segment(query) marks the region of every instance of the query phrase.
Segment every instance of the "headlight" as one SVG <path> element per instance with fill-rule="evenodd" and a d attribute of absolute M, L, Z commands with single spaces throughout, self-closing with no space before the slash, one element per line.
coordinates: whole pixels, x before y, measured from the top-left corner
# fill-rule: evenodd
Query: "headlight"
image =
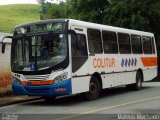
<path fill-rule="evenodd" d="M 21 83 L 19 79 L 15 77 L 12 77 L 12 83 L 19 84 Z"/>
<path fill-rule="evenodd" d="M 66 72 L 58 76 L 54 79 L 54 83 L 59 83 L 66 79 L 67 79 L 68 75 L 68 73 Z"/>

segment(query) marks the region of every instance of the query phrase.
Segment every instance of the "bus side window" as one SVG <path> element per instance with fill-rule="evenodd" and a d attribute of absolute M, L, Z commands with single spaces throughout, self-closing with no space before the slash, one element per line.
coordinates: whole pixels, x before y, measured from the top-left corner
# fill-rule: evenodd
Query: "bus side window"
<path fill-rule="evenodd" d="M 76 34 L 78 35 L 71 34 L 71 43 L 72 59 L 72 72 L 74 73 L 81 68 L 86 61 L 87 61 L 88 57 L 87 47 L 86 40 L 86 36 L 83 34 Z"/>
<path fill-rule="evenodd" d="M 143 46 L 144 54 L 152 54 L 152 47 L 151 38 L 149 37 L 144 37 L 143 35 Z"/>
<path fill-rule="evenodd" d="M 131 47 L 129 34 L 119 33 L 118 34 L 119 48 L 121 54 L 130 54 L 131 52 Z"/>
<path fill-rule="evenodd" d="M 131 35 L 131 39 L 132 47 L 133 54 L 142 54 L 143 53 L 142 49 L 142 45 L 141 36 L 135 35 Z"/>
<path fill-rule="evenodd" d="M 101 34 L 100 30 L 92 29 L 87 29 L 88 39 L 89 46 L 89 50 L 91 54 L 102 53 L 103 52 L 102 45 Z"/>
<path fill-rule="evenodd" d="M 152 36 L 152 42 L 151 40 L 152 44 L 152 53 L 155 54 L 155 49 L 154 42 L 154 38 Z"/>
<path fill-rule="evenodd" d="M 72 42 L 72 46 L 71 44 L 72 48 L 72 56 L 75 57 L 73 56 L 77 57 L 86 56 L 88 55 L 87 52 L 86 37 L 84 34 L 77 34 L 77 37 L 73 35 L 71 36 L 72 38 L 71 37 L 72 41 L 71 39 Z"/>
<path fill-rule="evenodd" d="M 106 31 L 102 31 L 103 43 L 104 53 L 118 53 L 118 46 L 117 41 L 117 37 L 115 32 Z"/>

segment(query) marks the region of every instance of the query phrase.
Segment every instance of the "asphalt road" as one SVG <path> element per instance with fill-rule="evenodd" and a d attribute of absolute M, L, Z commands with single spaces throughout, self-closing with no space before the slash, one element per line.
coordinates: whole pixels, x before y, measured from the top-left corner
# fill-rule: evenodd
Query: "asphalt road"
<path fill-rule="evenodd" d="M 130 91 L 128 90 L 124 87 L 104 90 L 100 96 L 99 99 L 92 101 L 88 101 L 84 100 L 82 96 L 80 95 L 59 98 L 54 101 L 53 101 L 48 102 L 43 99 L 22 103 L 3 107 L 0 107 L 0 120 L 6 120 L 5 118 L 11 118 L 7 120 L 62 120 L 66 120 L 70 119 L 77 120 L 118 120 L 153 120 L 160 120 L 160 82 L 149 82 L 147 83 L 143 83 L 143 88 L 139 91 Z"/>

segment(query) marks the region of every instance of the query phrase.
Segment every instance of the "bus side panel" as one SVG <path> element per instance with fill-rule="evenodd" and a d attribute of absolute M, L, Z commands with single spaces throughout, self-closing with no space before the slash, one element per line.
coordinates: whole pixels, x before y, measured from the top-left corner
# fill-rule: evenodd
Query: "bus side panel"
<path fill-rule="evenodd" d="M 108 88 L 115 86 L 115 84 L 117 80 L 117 74 L 105 74 L 107 75 L 102 75 L 102 77 L 103 89 Z"/>
<path fill-rule="evenodd" d="M 154 69 L 151 68 L 149 69 L 144 69 L 143 71 L 144 81 L 149 81 L 156 77 L 157 75 L 157 69 L 152 68 Z"/>
<path fill-rule="evenodd" d="M 135 81 L 136 77 L 136 71 L 134 72 L 135 71 L 131 72 L 128 72 L 118 73 L 117 77 L 118 75 L 117 80 L 118 81 L 120 81 L 115 83 L 118 83 L 114 85 L 116 86 L 121 85 L 125 85 L 135 83 L 136 79 Z"/>
<path fill-rule="evenodd" d="M 115 73 L 104 75 L 102 75 L 102 77 L 103 89 L 117 86 L 125 85 L 135 83 L 136 73 L 137 72 L 123 72 L 121 73 Z"/>
<path fill-rule="evenodd" d="M 89 90 L 90 76 L 87 76 L 83 77 L 78 77 L 72 78 L 71 82 L 72 80 L 72 94 L 80 93 L 89 91 Z"/>
<path fill-rule="evenodd" d="M 143 73 L 144 81 L 149 81 L 156 77 L 157 75 L 157 56 L 155 55 L 145 55 L 141 57 L 141 63 L 143 66 L 142 68 L 143 70 L 142 69 Z"/>

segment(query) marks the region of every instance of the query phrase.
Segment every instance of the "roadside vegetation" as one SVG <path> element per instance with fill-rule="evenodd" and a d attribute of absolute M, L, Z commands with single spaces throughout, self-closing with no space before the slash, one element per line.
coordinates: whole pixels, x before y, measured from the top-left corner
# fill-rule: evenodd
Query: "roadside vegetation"
<path fill-rule="evenodd" d="M 60 4 L 43 3 L 42 6 L 41 18 L 43 19 L 58 18 L 70 18 L 77 19 L 85 21 L 103 24 L 132 29 L 149 32 L 151 32 L 155 34 L 156 40 L 158 47 L 157 47 L 159 52 L 160 50 L 160 1 L 158 0 L 66 0 L 66 2 L 60 2 Z"/>
<path fill-rule="evenodd" d="M 25 4 L 16 4 L 12 5 L 0 5 L 0 32 L 5 32 L 12 33 L 14 29 L 15 25 L 23 23 L 32 21 L 39 20 L 40 16 L 39 18 L 39 14 L 40 6 L 39 5 Z"/>

